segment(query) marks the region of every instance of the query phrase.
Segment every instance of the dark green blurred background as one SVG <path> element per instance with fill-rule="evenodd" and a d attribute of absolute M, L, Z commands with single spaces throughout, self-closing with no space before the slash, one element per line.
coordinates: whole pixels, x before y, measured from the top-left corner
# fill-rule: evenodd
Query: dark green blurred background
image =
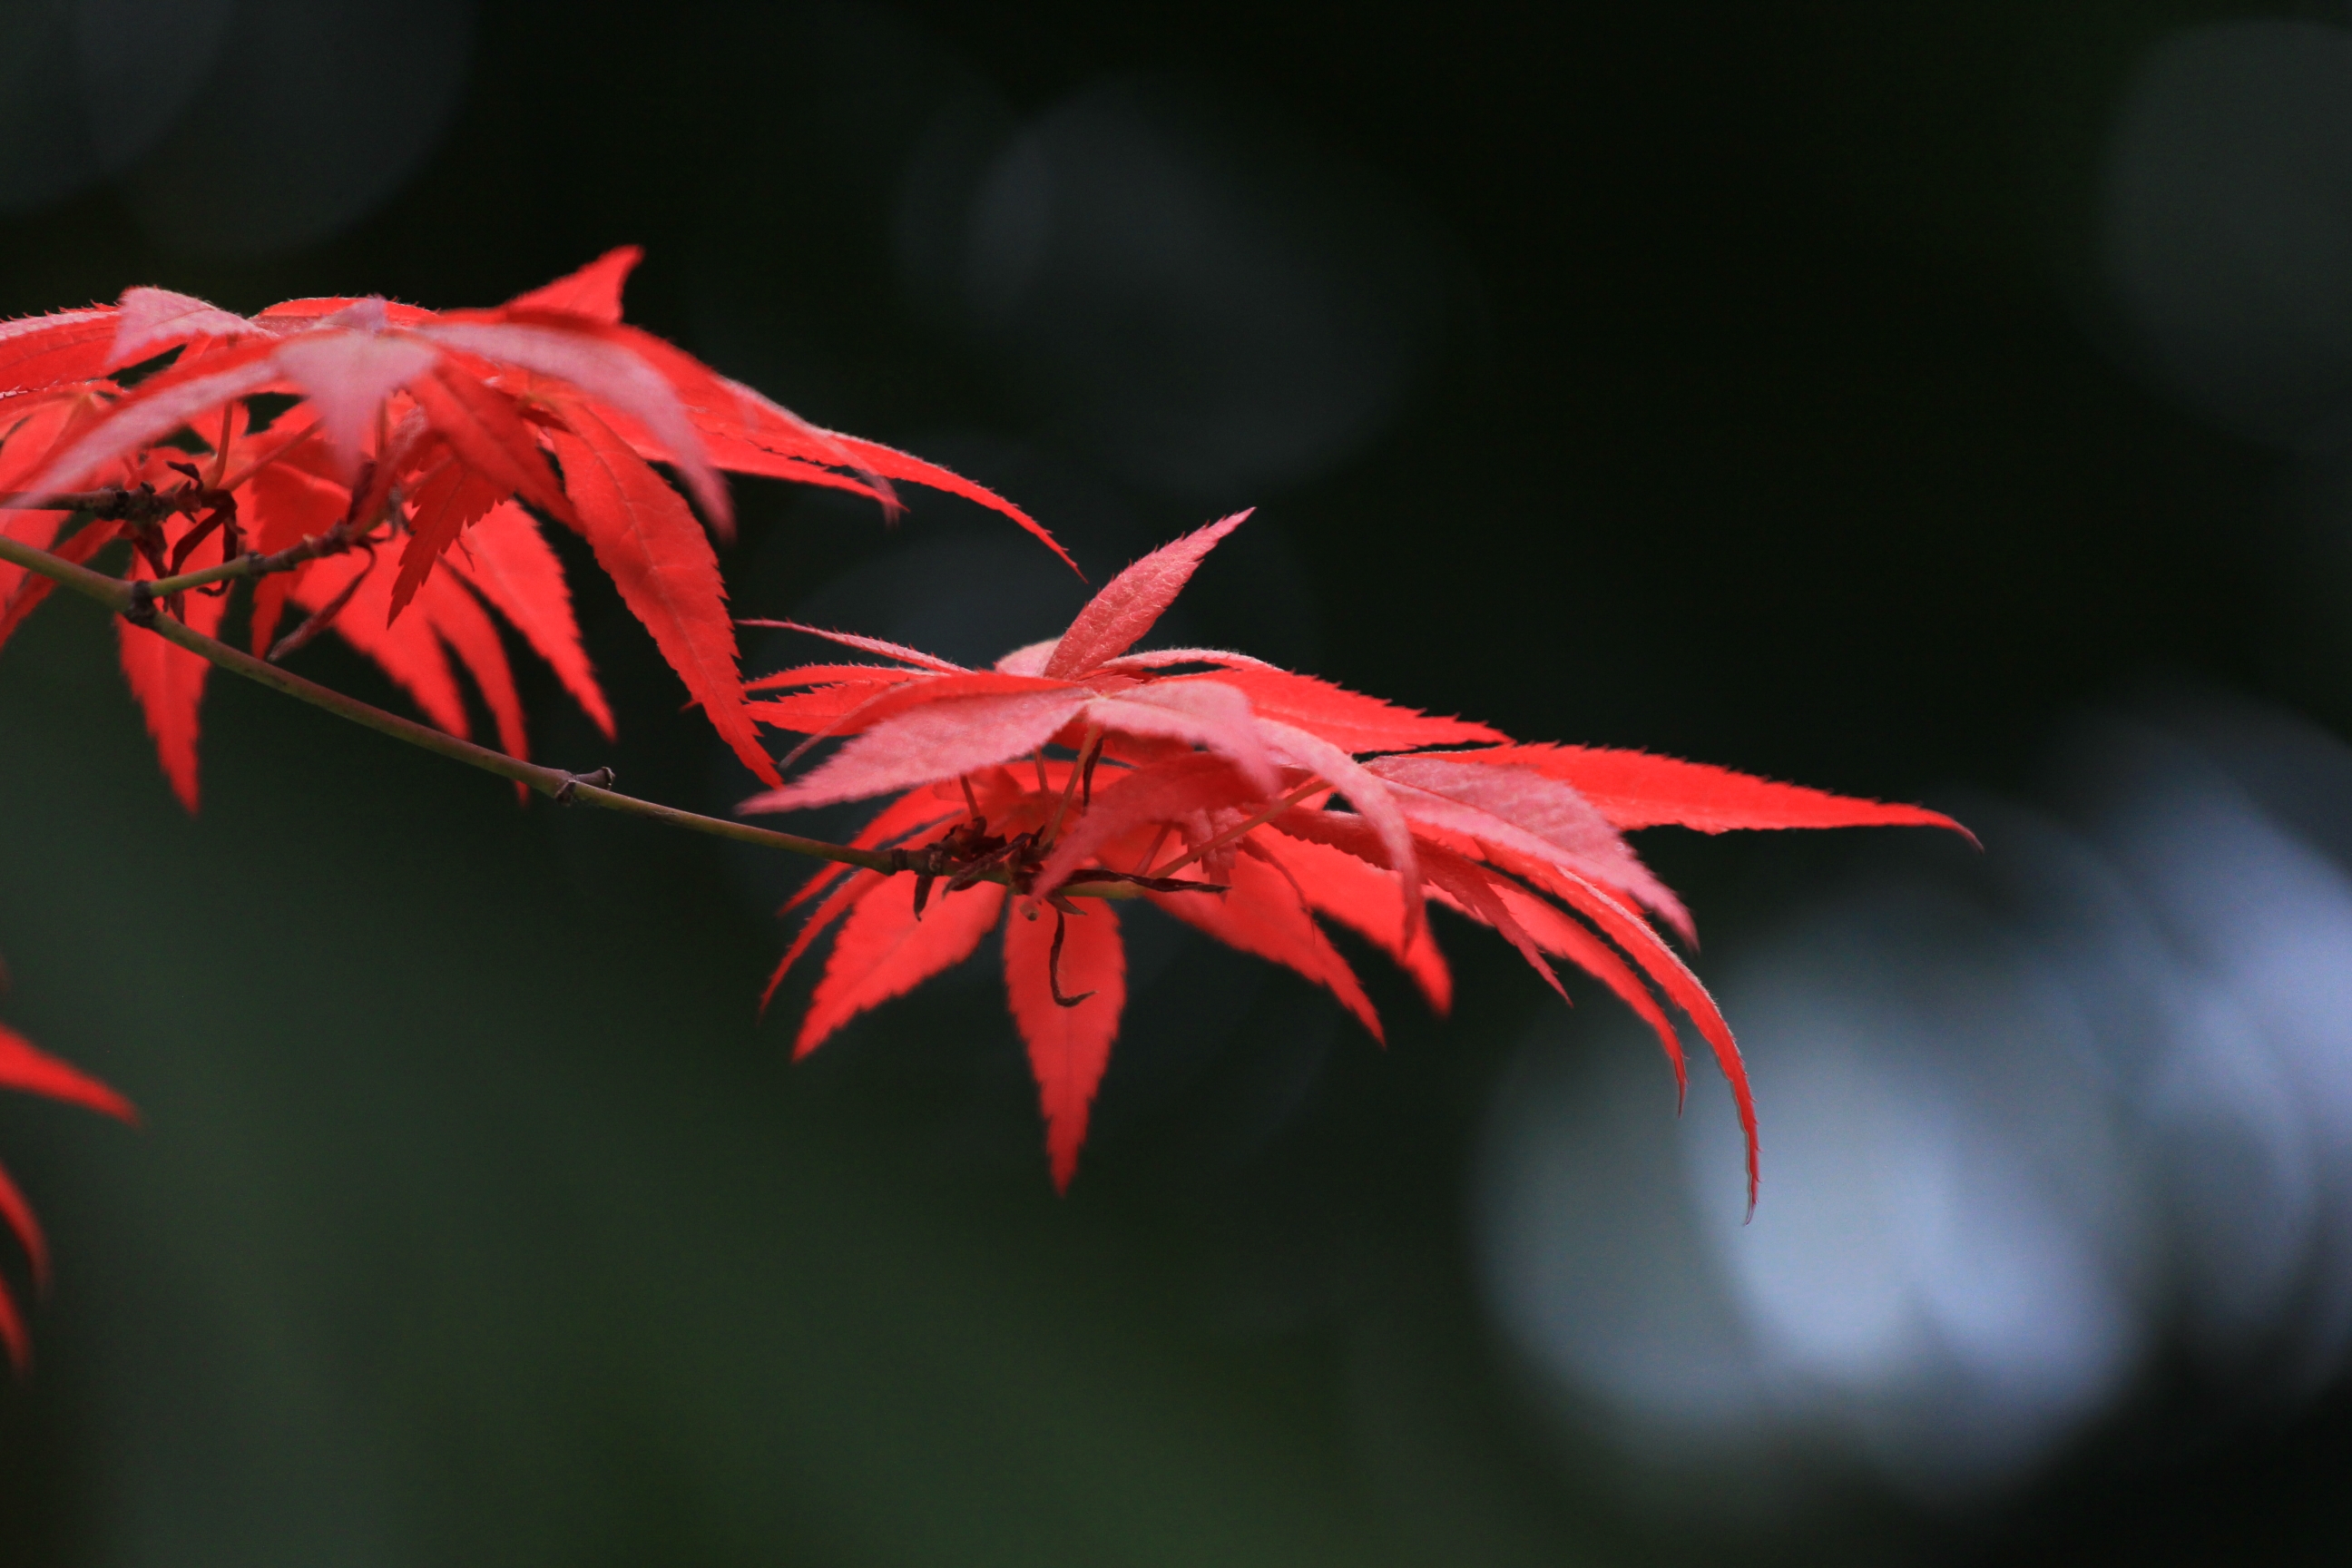
<path fill-rule="evenodd" d="M 495 302 L 626 241 L 647 247 L 630 315 L 815 419 L 945 459 L 1035 510 L 1097 580 L 1156 542 L 1241 504 L 1262 510 L 1201 577 L 1179 630 L 1524 735 L 1643 746 L 1889 799 L 2025 788 L 2071 716 L 2155 680 L 2201 682 L 2352 721 L 2336 544 L 2291 503 L 2285 459 L 2153 391 L 2098 260 L 2102 160 L 2134 62 L 2179 27 L 2242 15 L 2336 20 L 2339 7 L 2207 5 L 1339 6 L 400 3 L 88 7 L 5 0 L 0 314 L 60 308 L 152 281 L 247 310 L 287 295 L 377 291 L 436 306 Z M 1638 1500 L 1618 1454 L 1551 1423 L 1478 1304 L 1465 1230 L 1472 1153 L 1506 1057 L 1549 996 L 1497 944 L 1451 931 L 1463 1001 L 1441 1024 L 1383 973 L 1384 1054 L 1302 984 L 1166 931 L 1139 939 L 1139 991 L 1073 1194 L 1052 1196 L 1024 1065 L 984 963 L 869 1018 L 799 1068 L 754 1006 L 797 870 L 592 814 L 516 808 L 506 789 L 225 679 L 206 703 L 204 814 L 185 820 L 159 778 L 97 613 L 58 603 L 0 657 L 0 934 L 11 1024 L 125 1089 L 148 1118 L 136 1134 L 38 1102 L 0 1106 L 0 1150 L 43 1210 L 59 1257 L 32 1380 L 0 1394 L 0 1555 L 28 1563 L 1454 1563 L 2025 1560 L 2126 1547 L 2148 1563 L 2312 1550 L 2340 1533 L 2352 1415 L 2331 1395 L 2265 1420 L 2184 1425 L 2163 1373 L 2048 1466 L 1992 1498 L 1939 1510 L 1837 1486 L 1728 1520 Z M 998 521 L 931 496 L 894 532 L 852 505 L 749 481 L 730 575 L 740 614 L 812 616 L 979 658 L 1053 630 L 1084 591 Z M 584 623 L 623 724 L 610 751 L 532 667 L 537 755 L 718 811 L 746 792 L 608 589 L 575 570 Z M 1665 835 L 1642 846 L 1728 946 L 1864 849 Z M 1005 141 L 1022 129 L 1111 216 L 1047 245 Z M 310 673 L 391 701 L 373 670 L 321 644 Z M 1660 1068 L 1655 1137 L 1676 1137 Z"/>

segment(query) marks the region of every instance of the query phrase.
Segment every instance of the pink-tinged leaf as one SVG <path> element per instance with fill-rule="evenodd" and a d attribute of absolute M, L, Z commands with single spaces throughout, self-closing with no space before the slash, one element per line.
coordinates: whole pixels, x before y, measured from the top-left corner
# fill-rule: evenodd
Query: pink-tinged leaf
<path fill-rule="evenodd" d="M 794 783 L 743 801 L 738 809 L 746 812 L 779 811 L 865 798 L 956 776 L 1024 754 L 1042 745 L 1078 712 L 1086 699 L 1065 689 L 955 699 L 918 708 L 856 735 L 813 772 Z"/>
<path fill-rule="evenodd" d="M 856 682 L 791 693 L 780 698 L 747 701 L 747 710 L 762 726 L 820 740 L 836 733 L 882 694 L 894 689 L 894 682 Z"/>
<path fill-rule="evenodd" d="M 1965 827 L 1945 815 L 1916 806 L 1885 804 L 1772 781 L 1720 767 L 1634 751 L 1540 743 L 1465 753 L 1461 761 L 1529 767 L 1572 785 L 1622 830 L 1673 824 L 1712 834 L 1742 829 L 1814 828 L 1867 826 L 1918 826 L 1948 828 L 1975 839 Z"/>
<path fill-rule="evenodd" d="M 1439 846 L 1424 845 L 1422 863 L 1433 891 L 1460 910 L 1490 926 L 1507 940 L 1565 1003 L 1570 999 L 1541 947 L 1498 896 L 1492 875 L 1475 861 Z M 1327 836 L 1335 825 L 1328 820 L 1318 826 Z"/>
<path fill-rule="evenodd" d="M 1047 639 L 1018 648 L 996 660 L 992 668 L 1004 673 L 1037 676 L 1043 674 L 1045 664 L 1051 658 L 1058 639 Z"/>
<path fill-rule="evenodd" d="M 1404 751 L 1428 746 L 1507 741 L 1507 737 L 1486 726 L 1464 720 L 1427 715 L 1311 678 L 1265 667 L 1244 666 L 1206 674 L 1181 676 L 1160 682 L 1161 686 L 1212 684 L 1241 691 L 1258 713 L 1313 732 L 1352 753 Z"/>
<path fill-rule="evenodd" d="M 1254 657 L 1227 650 L 1198 648 L 1156 649 L 1127 654 L 1103 661 L 1095 673 L 1116 672 L 1139 675 L 1184 664 L 1205 664 L 1240 669 L 1265 670 L 1286 674 L 1276 667 Z M 1039 658 L 1049 656 L 1054 645 L 1051 641 L 1033 646 L 1046 651 Z M 1297 677 L 1301 679 L 1314 679 L 1308 677 Z"/>
<path fill-rule="evenodd" d="M 1278 758 L 1307 770 L 1339 790 L 1378 837 L 1383 850 L 1384 864 L 1398 874 L 1407 933 L 1416 931 L 1422 922 L 1421 880 L 1411 828 L 1386 783 L 1360 765 L 1344 751 L 1317 736 L 1278 722 L 1261 719 L 1260 731 Z"/>
<path fill-rule="evenodd" d="M 913 916 L 911 879 L 895 879 L 863 896 L 842 926 L 795 1041 L 794 1058 L 803 1057 L 857 1014 L 900 994 L 971 955 L 997 921 L 1004 901 L 1004 888 L 985 882 L 962 892 L 931 900 L 922 920 Z"/>
<path fill-rule="evenodd" d="M 111 1088 L 58 1058 L 40 1050 L 5 1025 L 0 1025 L 0 1087 L 89 1109 L 135 1125 L 140 1118 L 131 1103 Z"/>
<path fill-rule="evenodd" d="M 133 287 L 121 295 L 113 342 L 104 363 L 110 367 L 126 365 L 146 359 L 167 347 L 194 339 L 255 336 L 268 331 L 251 321 L 193 297 L 157 288 Z"/>
<path fill-rule="evenodd" d="M 567 383 L 598 402 L 608 404 L 646 426 L 667 452 L 716 529 L 724 534 L 732 530 L 732 513 L 722 479 L 709 463 L 676 391 L 642 351 L 644 335 L 573 318 L 556 317 L 541 321 L 445 321 L 417 329 L 424 336 L 499 364 L 511 365 Z M 627 452 L 627 446 L 593 413 L 567 406 L 562 415 L 568 424 L 583 418 L 599 432 L 587 437 Z"/>
<path fill-rule="evenodd" d="M 622 294 L 626 279 L 642 259 L 642 247 L 631 245 L 615 247 L 574 272 L 514 298 L 504 308 L 509 310 L 545 310 L 577 316 L 603 323 L 618 323 L 622 318 Z"/>
<path fill-rule="evenodd" d="M 114 307 L 92 307 L 0 322 L 0 391 L 47 386 L 98 377 L 107 366 L 107 353 L 115 333 L 118 312 Z"/>
<path fill-rule="evenodd" d="M 1278 835 L 1254 834 L 1243 842 L 1276 858 L 1317 912 L 1342 923 L 1376 945 L 1414 981 L 1433 1012 L 1442 1016 L 1449 1011 L 1453 994 L 1452 975 L 1428 921 L 1422 922 L 1408 940 L 1404 931 L 1394 873 L 1329 846 Z"/>
<path fill-rule="evenodd" d="M 409 502 L 409 538 L 400 558 L 391 597 L 392 615 L 396 619 L 445 553 L 465 530 L 476 524 L 507 496 L 505 489 L 452 457 L 415 489 Z"/>
<path fill-rule="evenodd" d="M 268 357 L 272 345 L 264 342 L 222 353 L 203 365 L 204 373 L 183 379 L 167 373 L 143 384 L 45 466 L 24 488 L 42 495 L 74 489 L 107 465 L 148 447 L 226 402 L 260 390 L 279 377 Z"/>
<path fill-rule="evenodd" d="M 1251 515 L 1246 510 L 1190 533 L 1135 562 L 1113 579 L 1084 607 L 1058 641 L 1042 673 L 1048 676 L 1073 679 L 1125 652 L 1148 632 L 1181 592 L 1207 552 Z"/>
<path fill-rule="evenodd" d="M 906 646 L 860 635 L 823 629 L 788 620 L 748 618 L 737 623 L 744 626 L 789 630 L 813 636 L 861 651 L 893 658 L 925 670 L 946 674 L 963 673 L 965 668 Z"/>
<path fill-rule="evenodd" d="M 1106 763 L 1114 762 L 1130 767 L 1140 767 L 1167 763 L 1193 753 L 1191 748 L 1179 742 L 1147 737 L 1124 735 L 1106 731 L 1100 747 L 1100 755 Z"/>
<path fill-rule="evenodd" d="M 1247 699 L 1225 687 L 1165 685 L 1139 686 L 1089 702 L 1081 716 L 1085 722 L 1129 734 L 1174 740 L 1208 748 L 1228 759 L 1265 795 L 1280 792 L 1280 777 L 1255 727 Z"/>
<path fill-rule="evenodd" d="M 1136 770 L 1098 785 L 1091 804 L 1062 833 L 1033 884 L 1037 895 L 1046 896 L 1080 873 L 1081 868 L 1104 848 L 1142 826 L 1181 821 L 1192 814 L 1243 805 L 1262 795 L 1229 762 L 1213 754 L 1188 752 L 1173 760 Z M 1149 867 L 1123 866 L 1113 868 L 1136 872 L 1150 871 Z"/>
<path fill-rule="evenodd" d="M 440 640 L 425 618 L 410 616 L 394 624 L 389 621 L 390 570 L 371 570 L 371 558 L 362 552 L 314 561 L 297 579 L 291 599 L 304 610 L 316 612 L 333 600 L 356 575 L 367 575 L 332 623 L 334 634 L 374 664 L 408 694 L 432 724 L 462 738 L 471 734 L 466 707 Z"/>
<path fill-rule="evenodd" d="M 1065 682 L 1041 680 L 1037 678 L 1013 676 L 992 670 L 980 670 L 898 681 L 876 681 L 872 691 L 845 720 L 842 729 L 851 732 L 866 730 L 907 711 L 934 703 L 969 697 L 1004 695 L 1045 691 L 1083 700 L 1087 694 Z"/>
<path fill-rule="evenodd" d="M 786 974 L 824 932 L 865 897 L 890 879 L 881 873 L 860 869 L 812 911 L 773 972 L 761 996 L 760 1007 L 762 1016 Z M 813 891 L 816 883 L 803 891 Z"/>
<path fill-rule="evenodd" d="M 1042 908 L 1035 921 L 1014 917 L 1006 921 L 1003 951 L 1008 1001 L 1037 1080 L 1052 1174 L 1057 1191 L 1066 1192 L 1084 1143 L 1092 1105 L 1117 1036 L 1126 997 L 1124 952 L 1116 914 L 1108 903 L 1090 900 L 1085 915 L 1066 917 L 1057 970 L 1063 997 L 1087 996 L 1072 1007 L 1056 1002 L 1049 967 L 1056 923 L 1052 908 Z"/>
<path fill-rule="evenodd" d="M 527 730 L 521 703 L 502 642 L 488 613 L 464 586 L 444 575 L 428 583 L 417 600 L 418 610 L 469 673 L 491 713 L 499 733 L 500 749 L 515 758 L 528 759 Z"/>
<path fill-rule="evenodd" d="M 492 508 L 467 534 L 464 547 L 449 560 L 457 572 L 519 631 L 609 742 L 615 733 L 613 715 L 585 652 L 560 561 L 528 512 L 510 501 Z"/>
<path fill-rule="evenodd" d="M 1245 854 L 1231 867 L 1228 892 L 1222 894 L 1187 893 L 1146 895 L 1159 908 L 1231 947 L 1282 965 L 1329 991 L 1377 1041 L 1386 1040 L 1378 1015 L 1356 974 L 1316 924 L 1304 900 L 1303 889 L 1273 864 Z"/>
<path fill-rule="evenodd" d="M 198 810 L 200 791 L 197 751 L 200 704 L 211 665 L 200 656 L 164 640 L 163 637 L 119 616 L 114 618 L 121 666 L 158 751 L 159 763 L 175 795 L 192 816 Z M 185 596 L 185 625 L 208 637 L 218 631 L 227 599 L 192 594 Z M 153 576 L 143 558 L 134 557 L 134 579 Z"/>
<path fill-rule="evenodd" d="M 22 1244 L 31 1267 L 37 1290 L 47 1290 L 50 1275 L 50 1258 L 46 1238 L 29 1203 L 5 1169 L 0 1169 L 0 1217 Z"/>
<path fill-rule="evenodd" d="M 860 733 L 902 712 L 940 700 L 970 696 L 1006 694 L 1042 689 L 1069 691 L 1067 683 L 1039 681 L 1034 679 L 1008 677 L 993 671 L 971 671 L 953 675 L 926 676 L 901 681 L 859 681 L 750 705 L 757 720 L 769 726 L 805 736 L 782 761 L 788 769 L 820 742 L 842 734 Z"/>
<path fill-rule="evenodd" d="M 390 302 L 382 296 L 369 296 L 356 300 L 314 323 L 315 328 L 340 329 L 369 336 L 382 335 L 392 326 Z"/>
<path fill-rule="evenodd" d="M 1007 517 L 1048 547 L 1076 572 L 1078 568 L 1067 552 L 1046 529 L 1021 509 L 989 489 L 937 465 L 871 441 L 831 432 L 824 433 L 848 450 L 857 469 L 884 479 L 916 483 L 971 500 Z"/>
<path fill-rule="evenodd" d="M 349 481 L 369 452 L 381 408 L 394 394 L 427 375 L 440 360 L 434 346 L 413 338 L 326 330 L 289 340 L 278 347 L 272 359 L 311 405 L 340 479 Z"/>
<path fill-rule="evenodd" d="M 547 465 L 533 430 L 519 415 L 511 397 L 446 365 L 431 374 L 417 378 L 408 389 L 432 428 L 464 464 L 490 484 L 499 494 L 512 493 L 568 524 L 575 522 L 572 503 Z M 593 448 L 597 437 L 591 431 L 582 437 Z"/>
<path fill-rule="evenodd" d="M 889 667 L 833 664 L 795 667 L 757 679 L 745 684 L 747 693 L 824 685 L 850 684 L 894 684 L 916 678 L 914 672 Z"/>
<path fill-rule="evenodd" d="M 1366 764 L 1368 771 L 1393 784 L 1399 806 L 1412 821 L 1551 861 L 1597 882 L 1625 889 L 1690 940 L 1695 937 L 1689 915 L 1678 899 L 1648 869 L 1602 816 L 1573 788 L 1526 767 L 1483 767 L 1439 755 L 1379 758 Z"/>
<path fill-rule="evenodd" d="M 710 542 L 677 493 L 593 415 L 582 407 L 569 415 L 572 428 L 551 433 L 581 527 L 602 566 L 722 739 L 758 777 L 778 785 L 782 776 L 762 747 L 742 696 L 733 626 L 726 615 L 724 588 Z"/>
<path fill-rule="evenodd" d="M 368 330 L 414 327 L 440 320 L 438 313 L 424 308 L 372 296 L 364 297 L 311 297 L 283 301 L 262 310 L 253 319 L 257 324 L 280 329 L 322 322 L 359 325 Z"/>

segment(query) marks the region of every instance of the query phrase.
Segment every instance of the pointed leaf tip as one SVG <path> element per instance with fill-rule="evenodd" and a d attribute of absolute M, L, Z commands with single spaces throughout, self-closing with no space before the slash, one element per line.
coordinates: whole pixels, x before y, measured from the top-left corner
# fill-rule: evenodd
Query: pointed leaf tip
<path fill-rule="evenodd" d="M 116 334 L 105 363 L 117 367 L 147 358 L 163 348 L 197 337 L 226 337 L 251 335 L 264 331 L 247 319 L 191 296 L 152 287 L 132 287 L 121 297 Z"/>
<path fill-rule="evenodd" d="M 1003 947 L 1008 1001 L 1036 1079 L 1052 1174 L 1057 1191 L 1066 1193 L 1076 1169 L 1094 1101 L 1118 1030 L 1126 996 L 1124 952 L 1117 913 L 1107 904 L 1063 925 L 1048 919 L 1024 920 L 1017 912 L 1006 921 Z M 1093 993 L 1082 1005 L 1066 1007 L 1055 998 L 1056 973 L 1062 995 Z M 1052 950 L 1057 929 L 1064 936 L 1058 959 Z"/>
<path fill-rule="evenodd" d="M 1462 754 L 1461 760 L 1493 765 L 1523 765 L 1572 785 L 1622 831 L 1669 824 L 1711 834 L 1738 830 L 1909 826 L 1937 827 L 1958 833 L 1977 846 L 1975 836 L 1956 819 L 1927 808 L 1852 797 L 1645 752 L 1543 742 L 1504 746 Z"/>
<path fill-rule="evenodd" d="M 457 574 L 509 620 L 556 673 L 560 681 L 608 741 L 614 736 L 614 718 L 586 654 L 560 562 L 530 516 L 510 500 L 492 508 L 469 531 L 466 548 L 456 560 Z"/>
<path fill-rule="evenodd" d="M 878 443 L 836 432 L 811 431 L 845 454 L 847 463 L 859 473 L 884 481 L 898 480 L 920 484 L 974 502 L 1004 515 L 1051 550 L 1084 582 L 1087 578 L 1066 549 L 1034 518 L 1002 496 L 939 465 Z"/>
<path fill-rule="evenodd" d="M 795 1040 L 794 1058 L 803 1058 L 858 1014 L 908 991 L 970 955 L 995 926 L 1005 892 L 989 883 L 936 901 L 926 920 L 917 915 L 904 881 L 877 878 L 862 888 L 840 931 Z"/>
<path fill-rule="evenodd" d="M 1043 674 L 1058 679 L 1076 679 L 1125 652 L 1148 632 L 1181 591 L 1205 555 L 1250 516 L 1255 508 L 1235 513 L 1176 540 L 1129 565 L 1097 594 L 1063 635 L 1045 664 Z"/>
<path fill-rule="evenodd" d="M 79 1105 L 134 1125 L 140 1121 L 135 1108 L 117 1091 L 58 1058 L 48 1055 L 4 1025 L 0 1025 L 0 1089 L 38 1095 L 62 1102 Z"/>
<path fill-rule="evenodd" d="M 622 321 L 622 293 L 627 279 L 643 257 L 643 247 L 626 244 L 610 250 L 571 274 L 515 297 L 503 308 L 507 310 L 544 310 L 576 315 L 608 325 Z"/>
<path fill-rule="evenodd" d="M 754 775 L 773 787 L 782 779 L 764 750 L 743 699 L 732 623 L 726 614 L 723 583 L 710 542 L 683 500 L 603 422 L 583 408 L 570 413 L 571 428 L 551 435 L 578 517 L 577 525 L 624 599 L 720 735 Z"/>
<path fill-rule="evenodd" d="M 157 749 L 158 761 L 175 796 L 190 815 L 197 814 L 200 799 L 198 751 L 200 708 L 211 665 L 202 657 L 167 641 L 159 634 L 116 616 L 115 623 L 120 663 Z M 217 632 L 225 614 L 226 599 L 191 595 L 186 598 L 184 625 L 207 637 Z M 135 577 L 151 580 L 153 574 L 143 558 L 135 558 Z"/>

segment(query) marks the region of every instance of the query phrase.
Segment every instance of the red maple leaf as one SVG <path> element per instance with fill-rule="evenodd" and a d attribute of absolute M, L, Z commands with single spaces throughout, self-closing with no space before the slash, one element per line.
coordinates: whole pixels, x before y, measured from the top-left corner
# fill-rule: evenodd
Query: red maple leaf
<path fill-rule="evenodd" d="M 777 781 L 746 707 L 712 535 L 730 537 L 733 516 L 721 469 L 845 489 L 896 510 L 893 480 L 921 483 L 993 507 L 1060 552 L 1048 532 L 1016 507 L 950 471 L 878 445 L 817 427 L 621 319 L 620 289 L 640 253 L 627 247 L 496 309 L 437 312 L 374 298 L 295 300 L 246 318 L 168 289 L 131 289 L 118 303 L 0 324 L 0 502 L 101 487 L 140 499 L 67 536 L 64 510 L 0 510 L 9 536 L 83 559 L 127 531 L 143 563 L 133 575 L 160 579 L 225 562 L 244 547 L 269 554 L 327 539 L 332 547 L 257 584 L 249 617 L 256 652 L 268 650 L 290 604 L 377 662 L 436 725 L 463 735 L 467 721 L 448 656 L 465 668 L 491 711 L 503 749 L 522 755 L 523 719 L 492 610 L 516 628 L 608 735 L 612 715 L 583 653 L 561 568 L 538 531 L 542 518 L 578 532 L 716 730 L 756 774 Z M 174 790 L 194 808 L 203 661 L 126 626 L 122 659 Z M 0 564 L 0 643 L 48 591 L 47 581 Z M 208 634 L 223 620 L 225 585 L 172 596 L 169 612 Z M 268 394 L 294 401 L 260 428 L 252 401 Z M 169 353 L 169 365 L 129 385 L 117 373 Z M 684 495 L 653 464 L 674 469 Z"/>
<path fill-rule="evenodd" d="M 41 1050 L 5 1025 L 0 1025 L 0 1087 L 80 1105 L 135 1123 L 138 1115 L 129 1102 L 109 1087 Z M 0 1170 L 0 1215 L 26 1252 L 37 1290 L 47 1289 L 50 1265 L 46 1237 L 27 1200 L 4 1168 Z M 23 1314 L 4 1282 L 0 1282 L 0 1340 L 13 1366 L 21 1374 L 29 1363 L 30 1339 Z"/>
<path fill-rule="evenodd" d="M 1125 999 L 1117 899 L 1139 898 L 1232 946 L 1283 964 L 1327 989 L 1377 1038 L 1382 1030 L 1373 1006 L 1318 917 L 1349 927 L 1398 962 L 1442 1012 L 1452 983 L 1421 910 L 1426 898 L 1501 934 L 1558 991 L 1557 958 L 1598 978 L 1653 1027 L 1683 1083 L 1682 1045 L 1662 998 L 1695 1024 L 1732 1086 L 1746 1139 L 1750 1206 L 1758 1180 L 1756 1119 L 1740 1051 L 1713 1000 L 1649 919 L 1690 936 L 1689 916 L 1622 838 L 1621 830 L 1669 822 L 1703 828 L 1958 824 L 1928 810 L 1853 799 L 1644 753 L 1515 743 L 1487 725 L 1424 714 L 1220 649 L 1131 652 L 1241 513 L 1163 546 L 1107 584 L 1062 636 L 973 670 L 877 638 L 793 626 L 893 663 L 805 665 L 750 682 L 752 714 L 775 729 L 844 743 L 805 776 L 743 802 L 744 811 L 779 811 L 905 792 L 867 826 L 856 847 L 889 851 L 916 879 L 911 899 L 887 874 L 836 866 L 818 874 L 787 907 L 817 900 L 769 984 L 769 993 L 828 929 L 840 928 L 795 1043 L 803 1055 L 851 1018 L 968 956 L 1009 908 L 1003 947 L 1008 998 L 1037 1080 L 1055 1183 L 1071 1180 Z"/>

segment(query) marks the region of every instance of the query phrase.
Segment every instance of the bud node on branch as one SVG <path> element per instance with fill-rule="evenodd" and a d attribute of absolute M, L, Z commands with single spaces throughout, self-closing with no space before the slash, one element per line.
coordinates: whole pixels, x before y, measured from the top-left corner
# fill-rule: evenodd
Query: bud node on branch
<path fill-rule="evenodd" d="M 614 771 L 609 767 L 602 767 L 583 774 L 567 774 L 563 782 L 554 791 L 551 797 L 556 804 L 567 805 L 573 804 L 577 786 L 584 784 L 593 788 L 610 788 L 617 778 Z"/>

